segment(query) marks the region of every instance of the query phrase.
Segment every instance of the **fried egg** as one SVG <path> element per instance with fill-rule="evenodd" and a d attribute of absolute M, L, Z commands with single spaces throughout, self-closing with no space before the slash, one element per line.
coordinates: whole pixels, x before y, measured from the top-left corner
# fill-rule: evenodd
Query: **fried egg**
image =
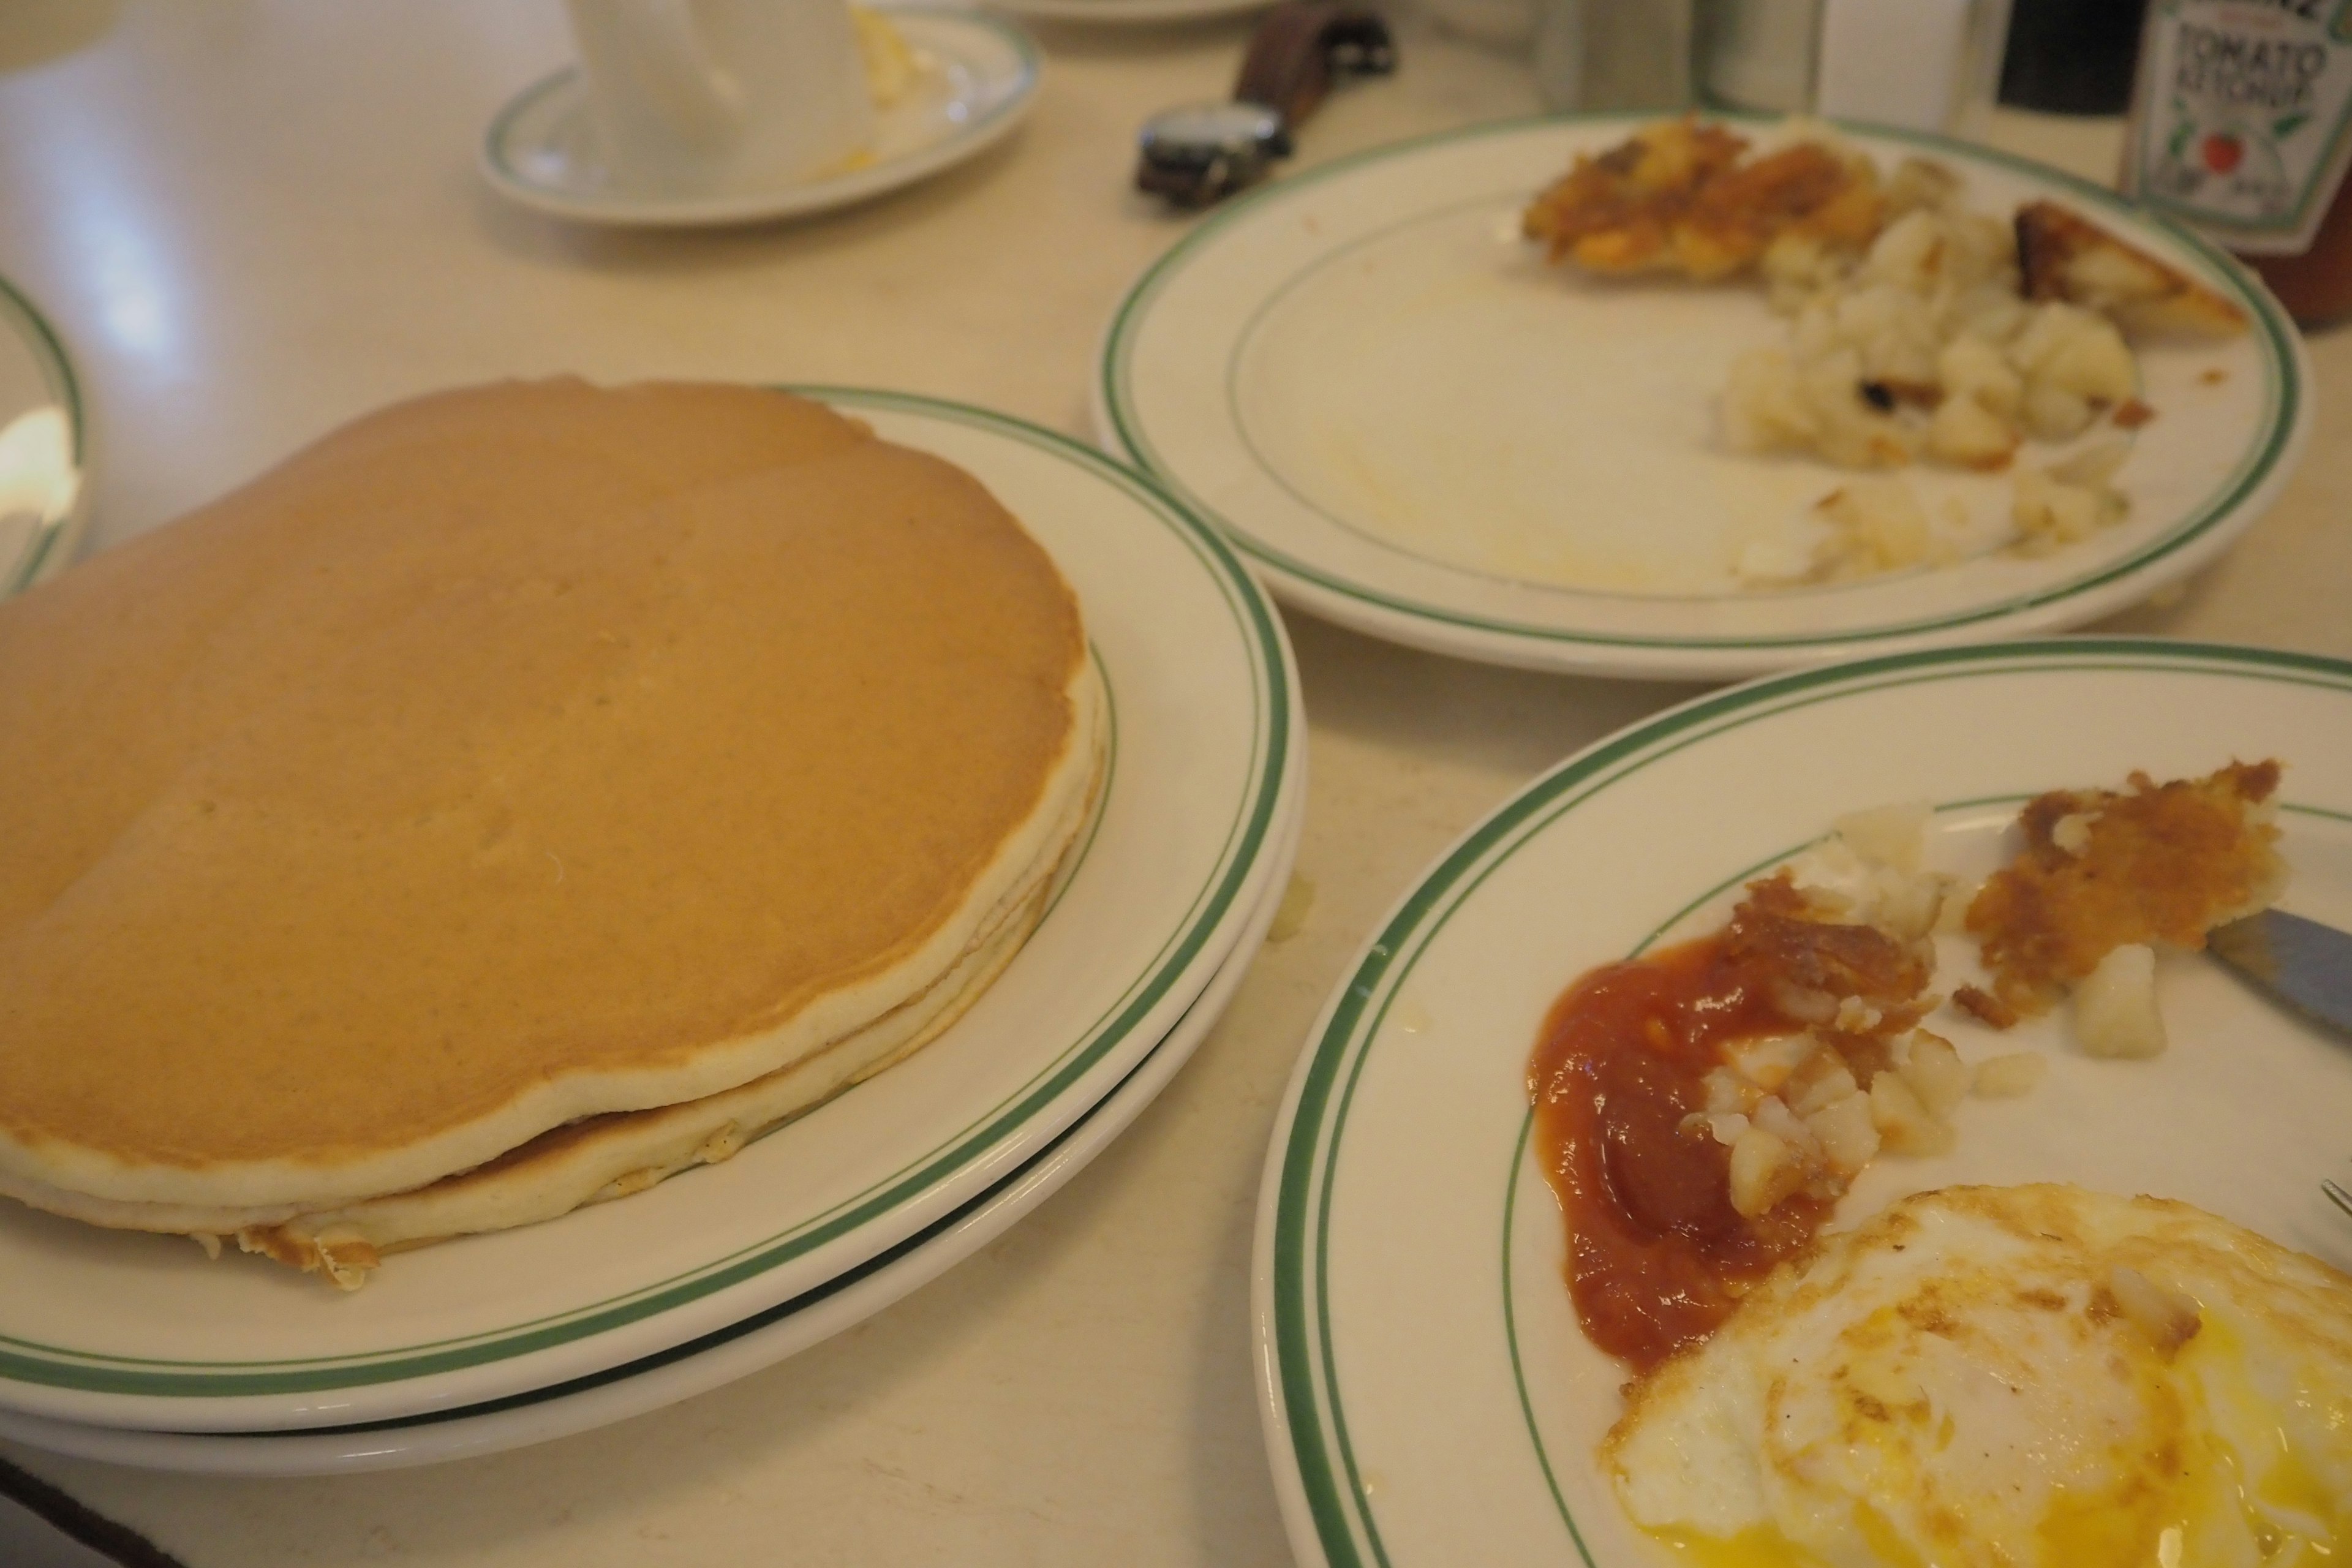
<path fill-rule="evenodd" d="M 2352 1278 L 2186 1204 L 2051 1185 L 1948 1189 L 1910 1197 L 1760 1285 L 1709 1340 L 1638 1382 L 1601 1456 L 1631 1519 L 1687 1563 L 1707 1568 L 2312 1568 L 2352 1559 Z"/>

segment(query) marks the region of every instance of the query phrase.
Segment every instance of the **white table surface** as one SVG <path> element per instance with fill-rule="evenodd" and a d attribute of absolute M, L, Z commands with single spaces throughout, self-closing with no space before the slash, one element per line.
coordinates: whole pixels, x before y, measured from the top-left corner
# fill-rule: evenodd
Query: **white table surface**
<path fill-rule="evenodd" d="M 1126 283 L 1184 228 L 1126 191 L 1133 127 L 1149 110 L 1227 89 L 1245 25 L 1135 32 L 1040 27 L 1049 63 L 1035 118 L 1005 146 L 919 189 L 804 226 L 664 237 L 575 229 L 505 206 L 473 171 L 481 129 L 505 99 L 568 55 L 556 0 L 7 0 L 0 5 L 0 268 L 51 315 L 81 370 L 94 425 L 94 548 L 168 520 L 352 415 L 415 391 L 477 379 L 556 372 L 869 384 L 974 401 L 1082 436 L 1097 335 Z M 726 1563 L 1253 1565 L 1289 1562 L 1263 1453 L 1249 1352 L 1247 1254 L 1264 1147 L 1292 1060 L 1328 989 L 1381 911 L 1449 839 L 1544 765 L 1690 690 L 1497 671 L 1391 647 L 1291 616 L 1311 721 L 1309 805 L 1298 871 L 1315 894 L 1305 929 L 1266 951 L 1195 1059 L 1128 1134 L 1028 1220 L 940 1280 L 845 1335 L 731 1387 L 604 1431 L 456 1466 L 330 1479 L 238 1483 L 147 1474 L 0 1446 L 0 1452 L 199 1568 L 346 1563 L 636 1568 Z M 2352 333 L 2316 342 L 2320 419 L 2303 473 L 2236 552 L 2168 607 L 2133 611 L 2105 628 L 2242 641 L 2352 657 Z M 1408 26 L 1399 78 L 1345 89 L 1306 130 L 1301 164 L 1418 132 L 1533 108 L 1524 67 Z M 2112 141 L 2013 119 L 1993 134 L 2096 168 Z"/>

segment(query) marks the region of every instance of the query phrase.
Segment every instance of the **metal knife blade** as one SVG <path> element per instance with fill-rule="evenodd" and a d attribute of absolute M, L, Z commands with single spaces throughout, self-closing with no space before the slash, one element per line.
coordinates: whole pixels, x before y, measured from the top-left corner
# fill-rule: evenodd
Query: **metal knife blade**
<path fill-rule="evenodd" d="M 2352 1037 L 2352 933 L 2275 909 L 2214 928 L 2208 935 L 2208 947 L 2225 963 L 2300 1013 L 2343 1034 Z"/>

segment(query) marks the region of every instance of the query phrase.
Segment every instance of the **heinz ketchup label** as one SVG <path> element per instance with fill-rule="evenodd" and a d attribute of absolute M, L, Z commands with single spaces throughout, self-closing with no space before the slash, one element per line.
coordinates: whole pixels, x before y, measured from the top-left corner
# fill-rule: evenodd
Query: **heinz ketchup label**
<path fill-rule="evenodd" d="M 2151 5 L 2140 63 L 2133 137 L 2126 178 L 2138 198 L 2204 230 L 2230 248 L 2247 254 L 2293 255 L 2304 251 L 2329 208 L 2352 153 L 2352 0 L 2158 0 Z"/>

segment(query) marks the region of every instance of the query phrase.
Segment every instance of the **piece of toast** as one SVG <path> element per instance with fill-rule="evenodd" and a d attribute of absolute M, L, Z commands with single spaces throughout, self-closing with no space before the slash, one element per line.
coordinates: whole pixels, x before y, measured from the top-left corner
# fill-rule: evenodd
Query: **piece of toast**
<path fill-rule="evenodd" d="M 2014 221 L 2024 296 L 2034 300 L 2063 300 L 2103 311 L 2129 330 L 2212 336 L 2228 336 L 2246 329 L 2245 312 L 2231 300 L 2073 211 L 2045 199 L 2021 205 Z"/>

